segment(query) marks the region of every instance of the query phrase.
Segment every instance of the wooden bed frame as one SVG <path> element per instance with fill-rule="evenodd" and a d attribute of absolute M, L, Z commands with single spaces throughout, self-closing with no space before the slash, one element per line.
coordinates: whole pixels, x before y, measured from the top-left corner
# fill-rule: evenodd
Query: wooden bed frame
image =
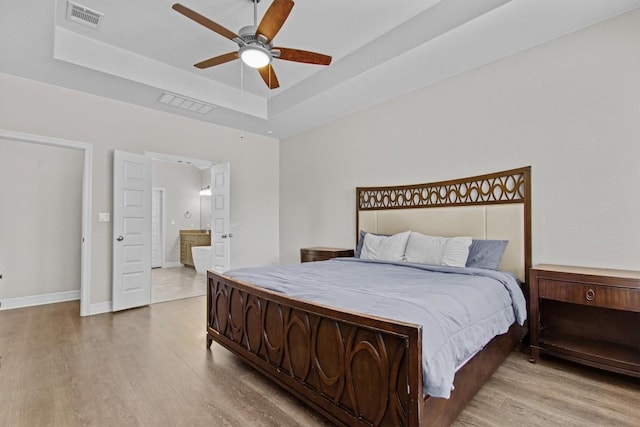
<path fill-rule="evenodd" d="M 527 329 L 514 323 L 507 333 L 496 337 L 456 372 L 451 399 L 434 398 L 423 394 L 422 349 L 422 329 L 420 325 L 373 317 L 299 300 L 209 271 L 207 275 L 207 347 L 214 340 L 239 356 L 337 425 L 441 426 L 451 424 L 472 398 L 525 335 Z M 460 206 L 507 204 L 522 204 L 523 255 L 521 271 L 524 275 L 525 297 L 531 257 L 530 167 L 457 180 L 411 186 L 363 188 L 357 188 L 357 222 L 360 226 L 360 213 L 369 210 L 406 209 Z"/>

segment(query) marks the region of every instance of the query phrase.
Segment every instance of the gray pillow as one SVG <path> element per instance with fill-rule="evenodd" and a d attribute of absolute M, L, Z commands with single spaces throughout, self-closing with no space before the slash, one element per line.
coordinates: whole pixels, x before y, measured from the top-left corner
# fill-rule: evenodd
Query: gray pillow
<path fill-rule="evenodd" d="M 469 254 L 466 263 L 466 267 L 475 268 L 482 268 L 486 269 L 497 270 L 509 240 L 479 240 L 473 239 L 469 250 Z"/>

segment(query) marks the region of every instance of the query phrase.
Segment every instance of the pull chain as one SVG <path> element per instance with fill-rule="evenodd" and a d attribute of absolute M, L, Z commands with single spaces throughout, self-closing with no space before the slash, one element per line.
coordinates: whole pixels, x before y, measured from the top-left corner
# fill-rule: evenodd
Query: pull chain
<path fill-rule="evenodd" d="M 244 138 L 244 76 L 243 78 L 244 70 L 244 66 L 241 60 L 240 62 L 240 81 L 241 79 L 240 86 L 241 91 L 240 108 L 240 114 L 241 124 L 240 128 L 241 132 L 240 135 L 240 139 L 243 140 Z"/>

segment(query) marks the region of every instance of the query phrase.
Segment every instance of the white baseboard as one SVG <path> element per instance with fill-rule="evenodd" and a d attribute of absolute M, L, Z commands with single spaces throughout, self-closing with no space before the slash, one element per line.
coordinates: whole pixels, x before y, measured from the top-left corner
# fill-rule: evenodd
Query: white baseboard
<path fill-rule="evenodd" d="M 180 267 L 184 265 L 179 262 L 176 261 L 172 262 L 165 262 L 162 267 L 165 268 L 171 268 Z"/>
<path fill-rule="evenodd" d="M 110 312 L 112 312 L 112 302 L 110 301 L 106 301 L 106 302 L 90 304 L 89 311 L 88 315 L 95 315 Z"/>
<path fill-rule="evenodd" d="M 24 297 L 9 298 L 1 300 L 0 310 L 5 310 L 56 303 L 80 299 L 80 290 L 70 291 L 40 295 L 36 295 Z"/>

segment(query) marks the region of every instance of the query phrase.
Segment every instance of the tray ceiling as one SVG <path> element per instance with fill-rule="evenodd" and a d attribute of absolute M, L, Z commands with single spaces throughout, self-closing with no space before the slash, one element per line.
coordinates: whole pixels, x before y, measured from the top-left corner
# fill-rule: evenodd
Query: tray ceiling
<path fill-rule="evenodd" d="M 119 2 L 100 0 L 77 0 L 73 2 L 102 14 L 102 20 L 97 30 L 66 19 L 67 2 L 3 0 L 0 11 L 0 72 L 19 76 L 222 125 L 279 138 L 284 138 L 342 116 L 556 38 L 640 6 L 640 0 L 474 0 L 437 0 L 384 2 L 355 0 L 298 0 L 276 39 L 276 45 L 325 53 L 333 57 L 333 63 L 327 67 L 277 60 L 273 62 L 281 88 L 269 91 L 255 70 L 244 67 L 237 61 L 202 70 L 192 67 L 196 62 L 238 49 L 234 43 L 175 12 L 171 7 L 174 1 L 154 0 Z M 253 24 L 253 4 L 248 0 L 180 0 L 183 4 L 235 32 L 244 26 Z M 167 93 L 215 107 L 197 109 L 181 108 L 159 101 Z M 258 21 L 271 4 L 271 0 L 262 0 L 258 5 Z"/>

